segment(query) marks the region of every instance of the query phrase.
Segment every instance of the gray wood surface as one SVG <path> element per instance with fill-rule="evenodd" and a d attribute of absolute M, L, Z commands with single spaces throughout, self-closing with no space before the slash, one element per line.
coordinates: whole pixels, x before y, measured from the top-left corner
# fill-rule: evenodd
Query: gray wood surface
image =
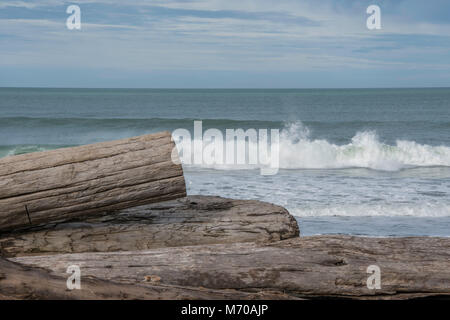
<path fill-rule="evenodd" d="M 412 238 L 373 238 L 342 236 L 324 236 L 300 237 L 269 243 L 241 243 L 193 246 L 124 252 L 65 254 L 49 256 L 33 256 L 13 258 L 14 261 L 33 266 L 45 267 L 59 275 L 64 274 L 68 264 L 76 264 L 81 267 L 82 273 L 111 281 L 132 284 L 140 283 L 147 275 L 154 275 L 160 278 L 160 284 L 195 287 L 202 287 L 217 290 L 232 289 L 247 293 L 265 291 L 283 293 L 295 298 L 306 298 L 323 297 L 362 299 L 404 299 L 436 296 L 450 298 L 450 239 L 422 237 Z M 368 265 L 378 265 L 381 271 L 381 289 L 367 289 Z"/>
<path fill-rule="evenodd" d="M 0 158 L 0 233 L 37 224 L 58 221 L 64 221 L 78 216 L 113 210 L 182 197 L 187 194 L 181 165 L 173 163 L 171 155 L 174 145 L 169 132 L 159 133 L 77 147 Z"/>
<path fill-rule="evenodd" d="M 123 251 L 142 250 L 163 247 L 257 241 L 273 241 L 299 236 L 297 221 L 282 207 L 258 201 L 246 200 L 235 200 L 209 196 L 189 196 L 189 197 L 104 213 L 76 221 L 50 224 L 0 236 L 0 251 L 5 257 L 62 253 Z"/>
<path fill-rule="evenodd" d="M 193 288 L 160 284 L 149 282 L 144 279 L 139 283 L 135 284 L 119 283 L 104 280 L 89 276 L 82 276 L 81 289 L 67 290 L 66 280 L 71 275 L 66 273 L 62 276 L 53 274 L 47 270 L 40 268 L 33 268 L 16 263 L 0 258 L 0 300 L 33 299 L 38 299 L 42 300 L 47 299 L 55 300 L 70 299 L 81 299 L 86 300 L 149 299 L 153 300 L 192 299 L 288 299 L 286 295 L 261 291 L 254 293 L 247 293 L 234 290 L 216 290 L 204 288 Z"/>

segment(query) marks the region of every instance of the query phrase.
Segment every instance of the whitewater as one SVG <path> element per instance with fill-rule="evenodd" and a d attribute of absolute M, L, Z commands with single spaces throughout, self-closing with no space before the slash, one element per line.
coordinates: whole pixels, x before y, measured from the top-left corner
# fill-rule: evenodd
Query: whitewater
<path fill-rule="evenodd" d="M 397 140 L 394 146 L 382 142 L 375 131 L 369 131 L 357 132 L 347 144 L 338 145 L 330 142 L 325 139 L 310 139 L 310 129 L 300 121 L 288 123 L 282 128 L 277 148 L 272 148 L 279 151 L 278 157 L 279 169 L 330 169 L 363 168 L 385 171 L 396 171 L 418 167 L 450 166 L 450 146 L 433 146 L 405 140 Z M 223 151 L 216 160 L 216 164 L 203 164 L 192 165 L 192 158 L 201 158 L 201 153 L 205 154 L 206 147 L 212 142 L 201 139 L 191 140 L 190 152 L 195 152 L 184 165 L 223 170 L 258 169 L 259 165 L 224 164 L 226 156 L 225 138 L 222 143 Z M 246 157 L 248 162 L 248 153 L 259 148 L 267 148 L 256 141 L 252 141 L 247 137 L 245 144 Z M 196 149 L 192 146 L 203 144 L 203 149 Z M 183 144 L 178 144 L 179 151 L 183 148 Z M 239 128 L 231 128 L 235 130 Z"/>

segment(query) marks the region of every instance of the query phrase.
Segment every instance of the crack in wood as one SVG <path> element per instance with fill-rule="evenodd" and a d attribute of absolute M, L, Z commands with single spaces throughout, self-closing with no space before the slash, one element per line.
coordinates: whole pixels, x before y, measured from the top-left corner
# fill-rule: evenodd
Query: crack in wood
<path fill-rule="evenodd" d="M 25 208 L 29 223 L 30 223 L 31 226 L 32 224 L 32 223 L 29 212 L 26 204 L 25 207 Z"/>

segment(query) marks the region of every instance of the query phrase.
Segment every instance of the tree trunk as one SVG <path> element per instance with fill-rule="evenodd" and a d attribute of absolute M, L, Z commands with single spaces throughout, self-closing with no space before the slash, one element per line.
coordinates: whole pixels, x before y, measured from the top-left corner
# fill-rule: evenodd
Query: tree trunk
<path fill-rule="evenodd" d="M 139 284 L 133 284 L 119 283 L 98 279 L 94 277 L 81 275 L 81 289 L 67 290 L 66 280 L 71 274 L 59 275 L 55 275 L 45 269 L 39 268 L 33 268 L 16 263 L 0 258 L 0 300 L 23 299 L 44 299 L 59 300 L 66 299 L 99 300 L 136 299 L 166 300 L 181 299 L 285 299 L 288 297 L 281 294 L 260 292 L 258 293 L 248 293 L 230 290 L 217 290 L 202 288 L 194 288 L 166 285 L 148 282 L 143 279 Z"/>
<path fill-rule="evenodd" d="M 284 293 L 297 298 L 401 299 L 437 296 L 450 298 L 450 239 L 422 237 L 412 238 L 371 238 L 344 236 L 314 236 L 297 238 L 269 243 L 243 243 L 166 248 L 141 251 L 110 253 L 87 253 L 13 258 L 12 260 L 29 265 L 48 268 L 58 274 L 64 274 L 69 264 L 79 265 L 83 274 L 128 284 L 138 283 L 147 275 L 154 275 L 160 278 L 160 284 L 195 287 L 203 287 L 216 290 L 231 289 L 247 292 L 256 292 L 262 290 Z M 380 289 L 369 289 L 366 282 L 371 274 L 366 270 L 372 265 L 380 267 Z"/>
<path fill-rule="evenodd" d="M 298 236 L 299 232 L 296 220 L 282 207 L 258 201 L 246 200 L 235 200 L 209 196 L 190 196 L 184 198 L 111 212 L 105 212 L 98 216 L 89 217 L 80 221 L 74 221 L 31 228 L 22 232 L 6 234 L 0 237 L 0 250 L 4 256 L 40 255 L 62 253 L 124 251 L 141 250 L 166 247 L 270 240 L 271 241 L 285 239 Z"/>
<path fill-rule="evenodd" d="M 78 216 L 131 207 L 144 204 L 183 197 L 187 194 L 181 165 L 174 163 L 171 158 L 174 145 L 169 132 L 160 133 L 89 145 L 7 157 L 0 159 L 0 232 L 16 229 L 48 222 L 65 221 Z"/>

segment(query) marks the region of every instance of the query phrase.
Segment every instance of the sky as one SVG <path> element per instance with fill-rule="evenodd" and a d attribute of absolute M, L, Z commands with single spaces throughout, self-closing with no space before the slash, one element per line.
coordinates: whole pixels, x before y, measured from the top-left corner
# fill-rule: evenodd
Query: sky
<path fill-rule="evenodd" d="M 450 1 L 444 0 L 252 0 L 108 0 L 65 1 L 57 0 L 19 1 L 0 0 L 0 87 L 69 87 L 176 88 L 348 88 L 371 87 L 450 87 Z M 81 12 L 81 30 L 69 30 L 65 23 L 70 14 L 65 12 L 69 5 L 79 5 Z M 369 30 L 366 25 L 368 5 L 378 5 L 381 10 L 381 29 Z"/>

